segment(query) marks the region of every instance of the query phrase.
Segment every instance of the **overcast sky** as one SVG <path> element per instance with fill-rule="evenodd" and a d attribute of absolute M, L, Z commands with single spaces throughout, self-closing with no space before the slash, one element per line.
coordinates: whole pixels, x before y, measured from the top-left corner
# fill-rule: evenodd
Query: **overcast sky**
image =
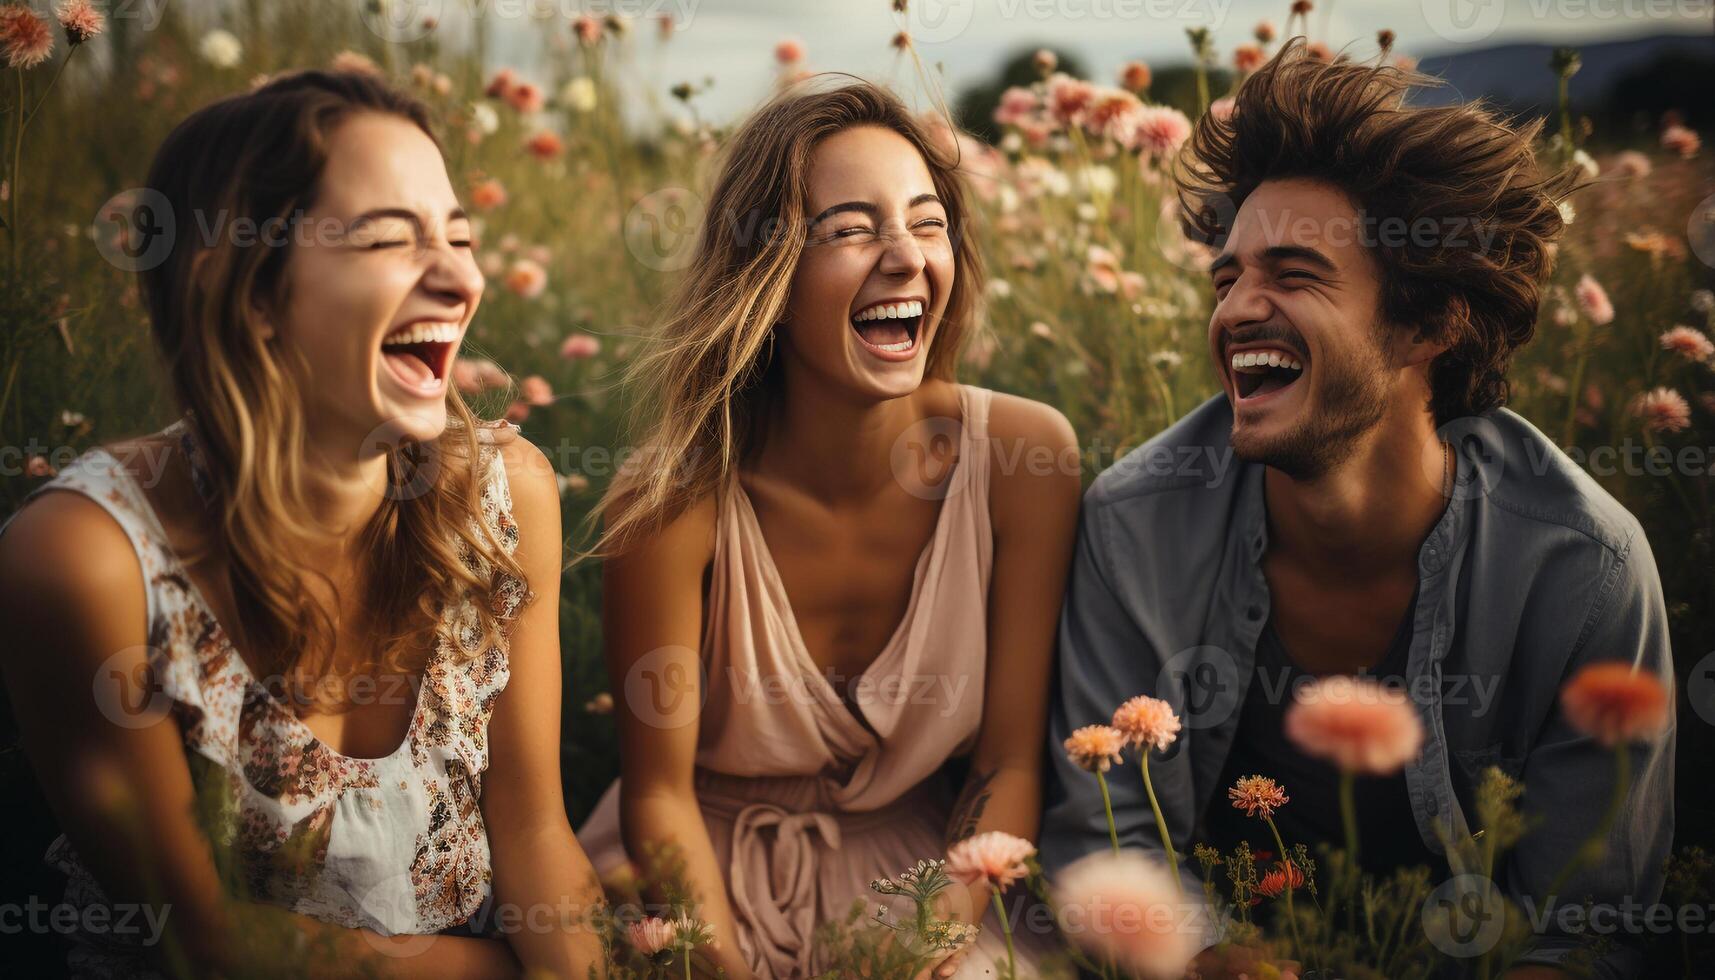
<path fill-rule="evenodd" d="M 558 12 L 619 10 L 638 18 L 635 76 L 663 93 L 672 83 L 712 76 L 716 83 L 700 103 L 706 116 L 724 122 L 766 97 L 776 73 L 772 47 L 783 37 L 802 41 L 808 69 L 847 71 L 880 81 L 910 82 L 910 67 L 894 75 L 898 59 L 888 42 L 903 24 L 911 32 L 926 65 L 944 65 L 950 98 L 969 83 L 989 79 L 1006 56 L 1048 44 L 1079 56 L 1094 79 L 1108 81 L 1124 61 L 1137 57 L 1162 65 L 1187 60 L 1186 27 L 1211 26 L 1223 59 L 1265 18 L 1284 29 L 1289 0 L 913 0 L 903 21 L 887 0 L 468 0 L 486 8 L 495 27 L 494 54 L 499 61 L 529 66 L 550 24 L 565 25 L 564 16 L 542 21 L 517 12 L 533 4 Z M 1397 34 L 1396 51 L 1421 56 L 1518 40 L 1576 44 L 1668 33 L 1711 35 L 1715 0 L 1322 0 L 1310 16 L 1311 36 L 1362 55 L 1374 53 L 1376 31 L 1389 28 Z M 667 11 L 681 27 L 659 52 L 652 20 Z M 440 0 L 454 22 L 461 0 Z"/>

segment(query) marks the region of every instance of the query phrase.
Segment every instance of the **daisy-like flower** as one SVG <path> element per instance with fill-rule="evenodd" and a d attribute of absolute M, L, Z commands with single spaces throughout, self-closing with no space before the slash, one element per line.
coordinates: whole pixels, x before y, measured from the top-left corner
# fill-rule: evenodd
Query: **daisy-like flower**
<path fill-rule="evenodd" d="M 1639 396 L 1633 403 L 1632 410 L 1642 421 L 1646 429 L 1657 432 L 1674 432 L 1686 430 L 1691 424 L 1689 404 L 1681 394 L 1669 387 L 1658 387 Z"/>
<path fill-rule="evenodd" d="M 545 290 L 547 283 L 547 273 L 540 264 L 528 258 L 521 258 L 514 261 L 508 270 L 503 281 L 506 288 L 515 294 L 527 299 L 535 298 Z"/>
<path fill-rule="evenodd" d="M 1100 959 L 1116 961 L 1136 976 L 1160 980 L 1181 977 L 1200 944 L 1200 928 L 1181 923 L 1180 902 L 1173 875 L 1156 861 L 1133 849 L 1118 854 L 1094 853 L 1067 866 L 1058 877 L 1053 888 L 1059 909 L 1080 912 L 1084 927 L 1071 933 L 1070 939 Z"/>
<path fill-rule="evenodd" d="M 1653 672 L 1634 669 L 1628 662 L 1609 661 L 1590 664 L 1580 669 L 1561 690 L 1561 703 L 1570 725 L 1606 746 L 1613 747 L 1625 742 L 1646 740 L 1660 733 L 1667 726 L 1670 702 L 1666 687 Z"/>
<path fill-rule="evenodd" d="M 9 5 L 0 8 L 0 49 L 4 54 L 7 66 L 16 69 L 30 69 L 47 60 L 53 49 L 53 35 L 46 21 L 26 5 Z"/>
<path fill-rule="evenodd" d="M 1125 64 L 1121 69 L 1119 75 L 1119 82 L 1122 88 L 1135 94 L 1140 94 L 1149 88 L 1152 82 L 1152 71 L 1146 63 L 1139 61 L 1133 61 Z"/>
<path fill-rule="evenodd" d="M 560 138 L 552 131 L 542 130 L 532 135 L 525 143 L 525 148 L 531 155 L 540 160 L 551 160 L 559 156 L 563 151 L 564 145 Z"/>
<path fill-rule="evenodd" d="M 1696 132 L 1678 124 L 1665 127 L 1660 138 L 1662 147 L 1684 158 L 1689 158 L 1696 155 L 1700 147 L 1700 138 Z"/>
<path fill-rule="evenodd" d="M 678 931 L 675 923 L 653 916 L 647 916 L 627 926 L 627 937 L 632 946 L 645 956 L 653 956 L 670 947 L 676 938 Z"/>
<path fill-rule="evenodd" d="M 1615 310 L 1604 288 L 1590 274 L 1584 274 L 1574 288 L 1574 295 L 1579 305 L 1593 324 L 1600 326 L 1613 322 Z"/>
<path fill-rule="evenodd" d="M 1274 811 L 1288 802 L 1290 798 L 1281 786 L 1272 779 L 1259 775 L 1240 777 L 1227 793 L 1234 808 L 1243 810 L 1251 817 L 1271 818 Z"/>
<path fill-rule="evenodd" d="M 1107 725 L 1087 725 L 1075 730 L 1064 740 L 1063 745 L 1070 761 L 1086 771 L 1106 773 L 1113 764 L 1121 763 L 1126 736 L 1117 729 Z"/>
<path fill-rule="evenodd" d="M 1163 156 L 1177 151 L 1191 134 L 1191 124 L 1187 117 L 1177 109 L 1163 106 L 1147 106 L 1139 114 L 1129 142 L 1130 148 L 1141 153 Z"/>
<path fill-rule="evenodd" d="M 545 379 L 538 375 L 531 375 L 523 379 L 520 384 L 520 396 L 527 404 L 537 407 L 546 406 L 552 404 L 554 397 L 551 386 Z"/>
<path fill-rule="evenodd" d="M 1004 91 L 994 114 L 994 119 L 997 124 L 1002 126 L 1019 124 L 1033 116 L 1038 108 L 1039 102 L 1037 95 L 1029 88 L 1014 86 Z"/>
<path fill-rule="evenodd" d="M 962 884 L 969 885 L 983 881 L 1002 891 L 1028 874 L 1026 860 L 1037 852 L 1029 841 L 1001 831 L 989 831 L 959 841 L 949 849 L 945 863 L 946 875 Z"/>
<path fill-rule="evenodd" d="M 1286 736 L 1308 755 L 1331 760 L 1342 772 L 1370 775 L 1391 775 L 1419 754 L 1424 736 L 1421 721 L 1408 699 L 1401 693 L 1372 680 L 1334 674 L 1300 688 L 1286 713 L 1284 725 Z"/>
<path fill-rule="evenodd" d="M 559 348 L 559 356 L 564 359 L 571 360 L 578 360 L 590 358 L 599 354 L 601 347 L 599 339 L 592 335 L 581 333 L 574 333 L 567 336 L 562 342 Z"/>
<path fill-rule="evenodd" d="M 1130 745 L 1165 751 L 1175 740 L 1182 727 L 1180 718 L 1174 713 L 1169 702 L 1145 695 L 1138 695 L 1124 702 L 1114 711 L 1111 726 L 1122 733 Z"/>
<path fill-rule="evenodd" d="M 1087 112 L 1098 96 L 1098 89 L 1088 82 L 1062 73 L 1056 73 L 1050 77 L 1047 83 L 1047 100 L 1049 111 L 1055 121 L 1065 126 L 1082 125 Z"/>
<path fill-rule="evenodd" d="M 1275 866 L 1262 877 L 1255 888 L 1258 893 L 1269 898 L 1277 898 L 1288 887 L 1296 890 L 1304 887 L 1304 877 L 1301 870 L 1289 862 L 1277 862 Z"/>
<path fill-rule="evenodd" d="M 506 203 L 507 195 L 503 184 L 498 179 L 490 178 L 481 181 L 474 185 L 471 192 L 471 200 L 474 207 L 484 211 L 491 210 Z"/>
<path fill-rule="evenodd" d="M 102 33 L 107 25 L 104 16 L 93 7 L 89 0 L 66 0 L 58 8 L 56 14 L 59 23 L 67 38 L 68 44 L 74 47 L 86 42 Z"/>
<path fill-rule="evenodd" d="M 1663 349 L 1695 362 L 1708 361 L 1715 353 L 1715 344 L 1705 334 L 1691 327 L 1680 325 L 1672 328 L 1661 335 L 1660 342 Z"/>

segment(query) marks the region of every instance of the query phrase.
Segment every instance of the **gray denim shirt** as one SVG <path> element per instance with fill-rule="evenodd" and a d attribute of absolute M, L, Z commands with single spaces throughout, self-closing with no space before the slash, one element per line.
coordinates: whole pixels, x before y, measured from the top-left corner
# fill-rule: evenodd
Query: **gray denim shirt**
<path fill-rule="evenodd" d="M 1557 963 L 1579 945 L 1560 910 L 1591 897 L 1609 918 L 1582 918 L 1595 934 L 1608 922 L 1616 944 L 1594 965 L 1601 977 L 1634 977 L 1640 968 L 1647 907 L 1659 901 L 1673 832 L 1672 769 L 1673 724 L 1661 738 L 1631 749 L 1629 795 L 1610 831 L 1603 860 L 1575 874 L 1549 907 L 1542 897 L 1567 859 L 1600 827 L 1617 779 L 1615 754 L 1570 727 L 1559 706 L 1559 689 L 1579 667 L 1595 661 L 1620 660 L 1657 673 L 1672 690 L 1673 676 L 1664 599 L 1649 544 L 1636 520 L 1522 417 L 1505 409 L 1450 422 L 1441 429 L 1459 455 L 1455 496 L 1418 551 L 1419 590 L 1405 675 L 1426 732 L 1422 754 L 1404 770 L 1417 831 L 1432 852 L 1446 856 L 1454 874 L 1482 872 L 1470 842 L 1479 774 L 1492 764 L 1525 783 L 1521 807 L 1540 822 L 1496 869 L 1494 886 L 1542 917 L 1529 952 L 1513 962 Z M 1098 783 L 1067 760 L 1060 742 L 1077 726 L 1107 722 L 1118 703 L 1138 693 L 1164 698 L 1178 711 L 1184 728 L 1170 751 L 1152 756 L 1151 776 L 1191 896 L 1203 894 L 1192 852 L 1208 807 L 1229 805 L 1219 779 L 1252 677 L 1256 642 L 1271 609 L 1261 562 L 1268 544 L 1263 465 L 1236 461 L 1230 449 L 1231 410 L 1218 395 L 1102 473 L 1087 492 L 1060 630 L 1041 859 L 1049 873 L 1110 844 Z M 1159 835 L 1132 752 L 1108 777 L 1121 845 L 1161 852 Z M 1206 918 L 1204 944 L 1219 936 L 1220 922 Z"/>

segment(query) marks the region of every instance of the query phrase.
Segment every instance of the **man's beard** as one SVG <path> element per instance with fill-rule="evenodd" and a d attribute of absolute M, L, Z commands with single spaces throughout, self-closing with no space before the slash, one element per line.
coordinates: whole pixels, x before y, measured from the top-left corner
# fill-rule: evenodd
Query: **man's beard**
<path fill-rule="evenodd" d="M 1237 459 L 1269 465 L 1296 481 L 1315 480 L 1327 474 L 1351 456 L 1361 438 L 1380 423 L 1389 402 L 1390 390 L 1385 380 L 1382 351 L 1373 349 L 1369 356 L 1334 358 L 1324 356 L 1314 368 L 1323 380 L 1320 395 L 1307 398 L 1302 418 L 1286 432 L 1276 437 L 1262 438 L 1235 427 L 1231 446 Z"/>

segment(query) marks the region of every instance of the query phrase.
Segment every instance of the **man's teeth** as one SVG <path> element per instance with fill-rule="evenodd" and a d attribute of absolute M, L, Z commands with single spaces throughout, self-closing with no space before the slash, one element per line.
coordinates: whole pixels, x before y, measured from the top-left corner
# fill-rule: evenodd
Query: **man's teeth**
<path fill-rule="evenodd" d="M 400 329 L 386 336 L 382 342 L 383 346 L 409 345 L 433 342 L 442 343 L 450 343 L 457 340 L 461 332 L 460 324 L 447 322 L 419 322 Z"/>
<path fill-rule="evenodd" d="M 906 318 L 920 316 L 923 312 L 923 304 L 918 301 L 908 301 L 894 304 L 881 304 L 867 308 L 853 317 L 853 321 L 863 321 L 892 318 Z M 884 346 L 884 349 L 894 349 L 894 346 Z"/>
<path fill-rule="evenodd" d="M 1269 368 L 1283 368 L 1300 372 L 1304 366 L 1296 357 L 1276 351 L 1252 351 L 1232 354 L 1231 365 L 1234 370 L 1250 373 L 1261 373 Z"/>

